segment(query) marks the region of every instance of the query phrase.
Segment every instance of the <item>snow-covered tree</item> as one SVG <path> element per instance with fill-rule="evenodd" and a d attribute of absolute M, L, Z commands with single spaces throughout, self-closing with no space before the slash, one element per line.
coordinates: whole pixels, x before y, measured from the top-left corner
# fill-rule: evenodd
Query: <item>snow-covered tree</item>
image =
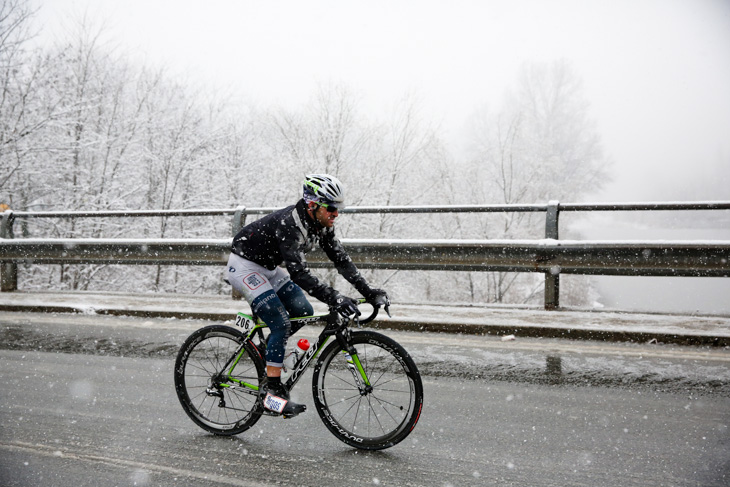
<path fill-rule="evenodd" d="M 583 96 L 580 79 L 567 62 L 558 61 L 547 65 L 526 65 L 521 72 L 517 89 L 506 97 L 504 105 L 494 112 L 483 109 L 474 116 L 469 161 L 471 184 L 463 186 L 471 188 L 474 200 L 506 204 L 545 203 L 549 200 L 575 201 L 585 194 L 598 188 L 608 180 L 607 161 L 603 155 L 595 125 L 589 117 L 588 105 Z M 481 276 L 472 275 L 472 279 L 480 279 L 480 285 L 471 284 L 470 289 L 482 289 L 488 300 L 502 302 L 528 301 L 540 295 L 541 287 L 539 276 L 499 272 Z M 477 227 L 479 236 L 490 238 L 539 238 L 544 236 L 544 215 L 526 212 L 500 213 L 498 218 L 483 219 Z"/>
<path fill-rule="evenodd" d="M 579 79 L 567 63 L 525 67 L 514 90 L 496 111 L 482 110 L 474 118 L 468 157 L 462 160 L 448 151 L 437 128 L 422 114 L 418 100 L 407 95 L 387 114 L 364 113 L 361 99 L 346 86 L 323 84 L 303 106 L 292 108 L 256 107 L 167 76 L 164 70 L 136 65 L 106 40 L 104 30 L 81 18 L 58 45 L 35 51 L 26 51 L 32 13 L 24 0 L 7 0 L 0 7 L 0 179 L 0 200 L 17 210 L 71 210 L 277 207 L 293 203 L 300 196 L 302 177 L 309 172 L 332 172 L 346 184 L 349 205 L 536 203 L 551 199 L 574 200 L 605 181 L 605 161 L 582 94 Z M 497 213 L 488 215 L 343 215 L 337 229 L 341 236 L 355 238 L 507 238 L 542 237 L 542 214 Z M 46 286 L 70 289 L 152 290 L 194 292 L 229 292 L 220 281 L 220 269 L 194 267 L 66 265 L 21 268 L 21 287 Z M 436 301 L 529 302 L 538 299 L 542 290 L 540 277 L 533 274 L 368 271 L 368 278 L 377 285 L 386 284 L 396 299 L 427 299 Z M 229 237 L 231 224 L 225 218 L 156 218 L 35 220 L 22 230 L 29 235 L 48 237 Z M 322 272 L 322 276 L 341 287 L 336 272 Z"/>

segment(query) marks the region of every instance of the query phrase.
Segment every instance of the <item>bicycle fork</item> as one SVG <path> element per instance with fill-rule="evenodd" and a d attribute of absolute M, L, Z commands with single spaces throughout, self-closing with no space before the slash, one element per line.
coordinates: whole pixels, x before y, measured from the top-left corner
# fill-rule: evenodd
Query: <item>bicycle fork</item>
<path fill-rule="evenodd" d="M 346 328 L 338 330 L 335 334 L 337 340 L 342 348 L 342 352 L 346 361 L 347 366 L 351 373 L 354 381 L 358 388 L 360 395 L 364 396 L 372 392 L 373 388 L 365 370 L 359 358 L 357 351 L 350 341 L 350 330 Z"/>
<path fill-rule="evenodd" d="M 373 388 L 359 358 L 357 352 L 353 346 L 348 345 L 346 349 L 342 351 L 346 360 L 348 369 L 349 369 L 357 386 L 361 396 L 364 396 L 372 392 Z"/>

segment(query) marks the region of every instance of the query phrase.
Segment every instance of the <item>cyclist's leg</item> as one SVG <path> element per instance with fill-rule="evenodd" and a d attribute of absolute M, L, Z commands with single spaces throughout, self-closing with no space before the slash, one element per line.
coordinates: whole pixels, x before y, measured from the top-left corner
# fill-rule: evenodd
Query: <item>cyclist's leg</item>
<path fill-rule="evenodd" d="M 277 294 L 288 313 L 289 317 L 301 317 L 310 316 L 314 313 L 312 305 L 307 299 L 303 290 L 289 278 L 288 274 L 281 270 L 280 280 L 272 280 L 272 284 Z M 291 324 L 291 335 L 295 334 L 303 325 L 299 323 L 295 322 Z"/>
<path fill-rule="evenodd" d="M 291 332 L 291 325 L 286 311 L 281 301 L 273 290 L 268 290 L 258 296 L 252 301 L 251 305 L 253 312 L 263 320 L 268 326 L 270 330 L 266 353 L 267 367 L 281 368 L 283 365 L 286 344 Z"/>
<path fill-rule="evenodd" d="M 237 291 L 241 292 L 250 304 L 252 311 L 268 325 L 270 332 L 266 352 L 267 378 L 261 385 L 260 391 L 264 408 L 277 412 L 287 417 L 294 416 L 306 410 L 306 406 L 289 400 L 289 392 L 281 382 L 281 377 L 286 343 L 290 333 L 291 327 L 287 311 L 275 291 L 271 281 L 281 282 L 280 269 L 268 270 L 259 265 L 231 253 L 228 264 L 228 275 L 229 281 Z"/>
<path fill-rule="evenodd" d="M 272 286 L 271 278 L 276 282 L 281 279 L 277 277 L 279 269 L 270 271 L 257 264 L 242 258 L 232 253 L 228 263 L 228 278 L 232 286 L 244 296 L 250 305 L 253 312 L 258 316 L 268 325 L 270 332 L 266 353 L 267 369 L 270 375 L 276 375 L 276 371 L 270 368 L 278 368 L 279 373 L 283 363 L 286 342 L 290 334 L 291 326 L 286 309 Z"/>

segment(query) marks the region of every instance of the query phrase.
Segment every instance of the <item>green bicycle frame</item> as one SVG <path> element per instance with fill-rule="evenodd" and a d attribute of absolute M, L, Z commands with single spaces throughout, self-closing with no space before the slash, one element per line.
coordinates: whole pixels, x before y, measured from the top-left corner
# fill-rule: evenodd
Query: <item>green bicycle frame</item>
<path fill-rule="evenodd" d="M 301 377 L 303 372 L 309 365 L 321 352 L 328 343 L 331 336 L 326 336 L 322 333 L 313 346 L 314 353 L 304 355 L 297 364 L 286 383 L 287 387 L 291 389 Z M 252 342 L 254 336 L 258 333 L 263 339 L 263 329 L 268 327 L 262 320 L 256 319 L 251 315 L 240 312 L 236 316 L 235 326 L 242 328 L 246 336 L 246 340 Z M 346 353 L 349 357 L 347 361 L 354 378 L 361 389 L 360 380 L 367 386 L 371 385 L 357 353 L 354 348 Z M 243 344 L 229 366 L 227 376 L 228 380 L 251 390 L 258 391 L 260 387 L 233 377 L 233 371 L 238 364 L 244 352 Z M 312 323 L 320 323 L 327 315 L 292 318 L 291 321 L 304 321 Z M 233 387 L 229 384 L 221 383 L 221 387 Z"/>

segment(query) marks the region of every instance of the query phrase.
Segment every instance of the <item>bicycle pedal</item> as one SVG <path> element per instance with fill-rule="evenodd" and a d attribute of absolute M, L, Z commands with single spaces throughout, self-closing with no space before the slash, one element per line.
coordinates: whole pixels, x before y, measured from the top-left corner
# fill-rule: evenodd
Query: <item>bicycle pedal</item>
<path fill-rule="evenodd" d="M 306 406 L 303 406 L 303 409 L 300 411 L 294 413 L 288 414 L 282 414 L 283 419 L 289 419 L 297 416 L 302 413 L 306 411 Z"/>

